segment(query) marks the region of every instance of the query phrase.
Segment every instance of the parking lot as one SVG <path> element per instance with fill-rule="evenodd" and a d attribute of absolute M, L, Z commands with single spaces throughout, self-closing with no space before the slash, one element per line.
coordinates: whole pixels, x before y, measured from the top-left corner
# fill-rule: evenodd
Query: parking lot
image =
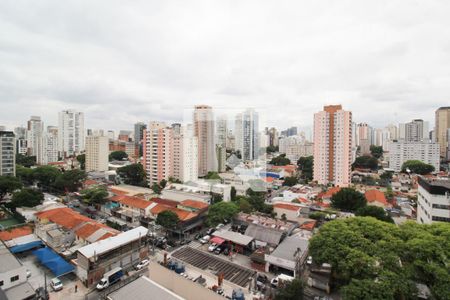
<path fill-rule="evenodd" d="M 256 272 L 225 260 L 221 258 L 187 246 L 179 249 L 172 253 L 172 257 L 173 257 L 200 269 L 207 270 L 216 275 L 223 273 L 224 275 L 224 279 L 228 281 L 243 287 L 247 286 L 251 278 L 253 278 Z"/>

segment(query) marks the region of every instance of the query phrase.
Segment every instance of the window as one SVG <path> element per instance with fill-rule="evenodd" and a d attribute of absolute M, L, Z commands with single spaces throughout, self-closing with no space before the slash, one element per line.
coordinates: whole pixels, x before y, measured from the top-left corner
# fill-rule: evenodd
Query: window
<path fill-rule="evenodd" d="M 19 280 L 19 275 L 17 275 L 10 278 L 11 283 L 12 282 L 16 282 L 15 281 Z"/>
<path fill-rule="evenodd" d="M 4 281 L 2 279 L 0 282 L 0 287 L 4 285 Z"/>

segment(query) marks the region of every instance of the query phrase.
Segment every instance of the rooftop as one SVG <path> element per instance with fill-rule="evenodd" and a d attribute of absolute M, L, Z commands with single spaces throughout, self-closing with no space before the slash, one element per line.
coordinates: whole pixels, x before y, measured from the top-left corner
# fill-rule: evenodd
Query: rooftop
<path fill-rule="evenodd" d="M 33 231 L 32 227 L 28 226 L 20 226 L 22 227 L 18 227 L 12 228 L 14 229 L 0 231 L 0 240 L 5 241 L 6 241 L 20 237 L 32 234 L 34 232 Z"/>
<path fill-rule="evenodd" d="M 3 242 L 0 242 L 0 273 L 4 273 L 9 271 L 12 270 L 20 268 L 22 265 L 17 259 L 10 251 Z"/>
<path fill-rule="evenodd" d="M 127 299 L 140 300 L 149 299 L 150 294 L 152 299 L 165 300 L 183 300 L 183 298 L 174 293 L 150 279 L 145 276 L 142 276 L 108 295 L 106 299 L 115 300 L 129 300 Z"/>
<path fill-rule="evenodd" d="M 102 240 L 96 242 L 83 247 L 78 250 L 82 255 L 89 259 L 95 255 L 99 255 L 109 251 L 113 250 L 147 235 L 148 229 L 141 226 L 125 232 L 124 232 L 112 237 Z"/>
<path fill-rule="evenodd" d="M 319 193 L 318 197 L 319 199 L 330 198 L 336 193 L 340 191 L 342 189 L 339 187 L 332 187 L 325 192 Z"/>
<path fill-rule="evenodd" d="M 223 230 L 218 230 L 220 231 L 216 231 L 211 235 L 216 236 L 222 238 L 222 239 L 230 241 L 236 244 L 243 245 L 248 245 L 252 240 L 253 242 L 254 238 L 250 236 L 244 235 L 236 232 Z"/>
<path fill-rule="evenodd" d="M 156 215 L 164 211 L 170 210 L 171 211 L 177 214 L 178 218 L 182 221 L 185 221 L 193 218 L 197 216 L 197 213 L 192 212 L 190 211 L 184 210 L 170 206 L 169 206 L 162 204 L 157 204 L 156 206 L 152 207 L 150 211 L 151 211 L 152 214 Z"/>
<path fill-rule="evenodd" d="M 388 206 L 389 204 L 383 192 L 373 189 L 365 192 L 365 196 L 367 200 L 369 203 L 376 202 L 382 203 L 384 206 Z"/>
<path fill-rule="evenodd" d="M 118 202 L 124 205 L 126 205 L 132 207 L 141 209 L 145 209 L 153 203 L 151 202 L 137 197 L 125 195 L 117 195 L 110 198 L 108 199 L 111 201 Z"/>
<path fill-rule="evenodd" d="M 286 237 L 283 241 L 270 255 L 274 257 L 292 261 L 296 261 L 294 256 L 297 250 L 297 248 L 300 248 L 302 254 L 303 253 L 308 250 L 309 241 L 296 235 Z"/>
<path fill-rule="evenodd" d="M 208 207 L 209 205 L 206 203 L 200 201 L 192 200 L 188 200 L 190 199 L 182 201 L 181 200 L 181 204 L 184 206 L 185 206 L 198 209 L 204 209 Z"/>
<path fill-rule="evenodd" d="M 297 211 L 301 209 L 303 207 L 292 204 L 284 203 L 276 203 L 272 206 L 275 208 L 289 210 L 293 211 Z"/>

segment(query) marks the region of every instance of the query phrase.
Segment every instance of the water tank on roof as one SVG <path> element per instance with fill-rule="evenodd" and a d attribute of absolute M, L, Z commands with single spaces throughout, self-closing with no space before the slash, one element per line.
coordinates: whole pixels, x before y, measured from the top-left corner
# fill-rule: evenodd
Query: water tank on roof
<path fill-rule="evenodd" d="M 234 289 L 232 293 L 232 300 L 245 300 L 245 297 L 243 291 L 240 289 Z"/>

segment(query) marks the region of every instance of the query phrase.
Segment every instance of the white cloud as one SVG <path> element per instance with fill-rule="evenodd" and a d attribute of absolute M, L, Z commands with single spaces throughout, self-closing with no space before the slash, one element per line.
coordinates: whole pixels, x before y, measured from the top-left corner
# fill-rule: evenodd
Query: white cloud
<path fill-rule="evenodd" d="M 12 126 L 24 124 L 30 115 L 41 115 L 46 124 L 56 124 L 57 111 L 71 107 L 85 111 L 87 127 L 119 130 L 132 128 L 133 122 L 155 120 L 177 121 L 182 119 L 183 110 L 201 102 L 218 107 L 261 107 L 271 111 L 268 126 L 311 126 L 313 114 L 325 104 L 340 103 L 353 112 L 355 121 L 362 121 L 378 126 L 406 121 L 413 118 L 423 118 L 432 122 L 435 108 L 449 103 L 450 81 L 450 18 L 450 1 L 386 1 L 197 1 L 55 1 L 1 1 L 0 9 L 0 123 Z"/>

